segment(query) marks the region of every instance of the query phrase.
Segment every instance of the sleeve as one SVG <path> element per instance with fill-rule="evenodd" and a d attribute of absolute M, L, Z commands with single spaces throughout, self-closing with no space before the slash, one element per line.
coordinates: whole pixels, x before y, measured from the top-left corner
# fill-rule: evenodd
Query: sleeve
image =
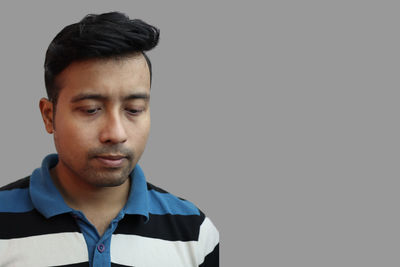
<path fill-rule="evenodd" d="M 206 217 L 200 227 L 199 238 L 199 251 L 200 255 L 199 260 L 199 267 L 219 267 L 219 233 L 217 229 L 214 225 L 209 218 Z"/>

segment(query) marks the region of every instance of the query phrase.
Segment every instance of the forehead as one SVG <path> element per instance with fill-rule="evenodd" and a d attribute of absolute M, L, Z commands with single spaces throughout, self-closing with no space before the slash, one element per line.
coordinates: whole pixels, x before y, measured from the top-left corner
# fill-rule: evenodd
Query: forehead
<path fill-rule="evenodd" d="M 149 94 L 150 90 L 150 74 L 148 66 L 144 56 L 140 54 L 135 56 L 113 59 L 97 59 L 75 62 L 72 63 L 57 76 L 56 82 L 60 89 L 59 100 L 63 101 L 67 101 L 75 95 L 85 93 L 100 94 L 112 98 L 113 96 L 120 97 L 129 94 L 136 93 Z"/>

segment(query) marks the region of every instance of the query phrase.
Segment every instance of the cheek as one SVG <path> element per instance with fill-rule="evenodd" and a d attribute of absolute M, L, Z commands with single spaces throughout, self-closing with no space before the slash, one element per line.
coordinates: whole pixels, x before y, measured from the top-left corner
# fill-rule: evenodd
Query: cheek
<path fill-rule="evenodd" d="M 143 134 L 146 140 L 147 140 L 148 136 L 149 136 L 150 128 L 150 116 L 147 116 L 149 117 L 145 120 Z"/>
<path fill-rule="evenodd" d="M 132 134 L 131 133 L 131 137 L 132 141 L 136 144 L 136 146 L 143 148 L 146 144 L 149 135 L 150 129 L 150 121 L 145 121 L 139 126 L 141 127 L 134 127 L 130 130 Z"/>
<path fill-rule="evenodd" d="M 56 145 L 61 148 L 69 149 L 83 147 L 88 141 L 92 137 L 90 134 L 91 127 L 80 127 L 76 124 L 72 123 L 68 123 L 65 121 L 57 121 L 57 127 L 55 132 L 54 130 L 54 141 Z"/>

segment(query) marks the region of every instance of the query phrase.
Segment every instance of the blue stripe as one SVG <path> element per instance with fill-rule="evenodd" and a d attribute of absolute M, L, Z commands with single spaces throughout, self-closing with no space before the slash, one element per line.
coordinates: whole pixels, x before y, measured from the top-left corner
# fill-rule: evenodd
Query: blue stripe
<path fill-rule="evenodd" d="M 0 191 L 0 212 L 27 212 L 33 210 L 33 205 L 29 195 L 29 189 L 27 188 L 21 189 L 17 189 Z"/>
<path fill-rule="evenodd" d="M 153 214 L 160 215 L 168 214 L 175 215 L 200 215 L 200 213 L 196 206 L 190 202 L 185 200 L 182 200 L 175 196 L 168 193 L 162 193 L 151 189 L 148 193 L 149 199 L 148 198 L 149 204 L 149 212 Z"/>

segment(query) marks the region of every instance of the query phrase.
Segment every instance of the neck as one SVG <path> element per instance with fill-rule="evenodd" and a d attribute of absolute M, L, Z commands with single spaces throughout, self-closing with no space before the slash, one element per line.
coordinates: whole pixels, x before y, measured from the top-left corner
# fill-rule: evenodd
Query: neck
<path fill-rule="evenodd" d="M 130 185 L 130 179 L 127 179 L 122 185 L 111 187 L 97 187 L 86 183 L 77 177 L 74 177 L 60 170 L 57 165 L 56 167 L 50 170 L 51 177 L 63 197 L 65 202 L 73 209 L 82 211 L 91 223 L 95 225 L 101 235 L 112 219 L 114 219 L 126 203 L 129 195 Z"/>

